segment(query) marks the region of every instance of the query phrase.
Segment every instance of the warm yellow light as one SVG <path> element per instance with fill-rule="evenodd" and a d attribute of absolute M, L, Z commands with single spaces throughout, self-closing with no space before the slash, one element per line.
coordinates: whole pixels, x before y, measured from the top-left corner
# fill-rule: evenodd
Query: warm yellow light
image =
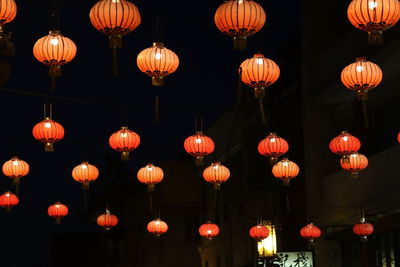
<path fill-rule="evenodd" d="M 356 71 L 359 72 L 363 72 L 363 68 L 364 70 L 363 66 L 360 65 L 356 67 Z"/>
<path fill-rule="evenodd" d="M 160 60 L 161 58 L 161 54 L 160 53 L 156 53 L 155 56 L 156 60 Z"/>
<path fill-rule="evenodd" d="M 201 138 L 196 138 L 195 141 L 195 143 L 199 144 L 200 142 L 201 144 Z"/>
<path fill-rule="evenodd" d="M 56 38 L 52 38 L 50 41 L 53 46 L 57 46 L 59 43 L 58 39 Z"/>
<path fill-rule="evenodd" d="M 373 1 L 369 1 L 368 5 L 370 10 L 371 8 L 372 10 L 376 8 L 377 8 L 378 4 L 377 2 Z"/>
<path fill-rule="evenodd" d="M 271 138 L 270 141 L 270 143 L 275 143 L 276 142 L 276 138 Z"/>
<path fill-rule="evenodd" d="M 44 123 L 45 128 L 51 128 L 51 123 L 49 122 L 45 122 L 47 123 Z"/>
<path fill-rule="evenodd" d="M 277 242 L 276 231 L 275 226 L 268 222 L 262 224 L 269 229 L 269 236 L 266 238 L 258 242 L 258 251 L 259 257 L 271 257 L 276 255 L 277 251 Z"/>

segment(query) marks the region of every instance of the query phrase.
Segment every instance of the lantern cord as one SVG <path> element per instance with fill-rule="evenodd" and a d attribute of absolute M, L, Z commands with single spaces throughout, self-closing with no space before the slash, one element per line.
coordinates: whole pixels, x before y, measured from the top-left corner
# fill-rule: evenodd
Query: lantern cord
<path fill-rule="evenodd" d="M 160 119 L 160 112 L 159 101 L 159 97 L 158 93 L 155 97 L 154 110 L 154 118 L 156 123 L 159 123 Z"/>
<path fill-rule="evenodd" d="M 88 195 L 88 190 L 83 190 L 83 199 L 84 197 L 83 202 L 83 211 L 85 212 L 87 211 L 88 201 L 88 197 L 87 193 Z"/>
<path fill-rule="evenodd" d="M 154 210 L 153 205 L 153 201 L 152 192 L 149 192 L 149 205 L 150 213 L 153 213 Z"/>
<path fill-rule="evenodd" d="M 242 67 L 239 67 L 239 74 L 237 88 L 237 98 L 240 99 L 242 95 Z"/>
<path fill-rule="evenodd" d="M 19 199 L 20 195 L 19 184 L 16 184 L 15 186 L 16 194 L 18 197 Z"/>
<path fill-rule="evenodd" d="M 266 119 L 264 106 L 262 98 L 259 98 L 259 104 L 260 110 L 261 120 L 263 125 L 266 125 Z"/>
<path fill-rule="evenodd" d="M 198 121 L 197 115 L 195 118 L 195 132 L 199 131 L 198 130 L 198 125 L 196 124 L 198 124 L 197 120 Z"/>
<path fill-rule="evenodd" d="M 367 105 L 366 101 L 362 101 L 362 108 L 363 112 L 364 126 L 367 131 L 369 127 L 368 113 L 367 106 Z"/>
<path fill-rule="evenodd" d="M 118 60 L 118 48 L 114 47 L 112 49 L 112 66 L 113 78 L 117 78 L 119 77 Z"/>
<path fill-rule="evenodd" d="M 201 116 L 200 119 L 200 131 L 203 132 L 203 116 Z"/>
<path fill-rule="evenodd" d="M 220 190 L 213 190 L 214 192 L 214 207 L 215 211 L 214 214 L 214 218 L 212 218 L 214 222 L 218 221 L 216 220 L 217 218 L 217 214 L 219 210 L 218 209 L 218 191 Z"/>
<path fill-rule="evenodd" d="M 50 29 L 53 30 L 59 30 L 60 26 L 60 22 L 59 7 L 59 0 L 50 0 L 50 14 L 49 19 Z"/>
<path fill-rule="evenodd" d="M 57 77 L 55 77 L 52 73 L 50 76 L 50 90 L 51 92 L 55 92 L 56 91 L 57 81 Z"/>

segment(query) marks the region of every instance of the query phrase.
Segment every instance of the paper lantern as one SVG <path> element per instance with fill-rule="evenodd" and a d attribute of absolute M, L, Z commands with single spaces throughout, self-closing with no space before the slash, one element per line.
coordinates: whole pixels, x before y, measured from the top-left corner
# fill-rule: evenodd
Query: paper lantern
<path fill-rule="evenodd" d="M 313 241 L 321 236 L 321 230 L 316 226 L 312 223 L 311 223 L 301 228 L 300 233 L 301 236 L 305 239 L 311 242 L 313 242 Z"/>
<path fill-rule="evenodd" d="M 212 153 L 214 150 L 215 146 L 213 140 L 209 137 L 205 135 L 201 132 L 197 132 L 197 133 L 193 135 L 186 138 L 184 142 L 184 147 L 187 153 L 193 156 L 196 160 L 195 162 L 197 166 L 202 165 L 203 159 L 203 157 L 208 155 Z"/>
<path fill-rule="evenodd" d="M 53 144 L 61 140 L 64 136 L 64 129 L 62 125 L 56 122 L 48 117 L 47 116 L 44 120 L 36 124 L 33 128 L 32 133 L 35 139 L 43 143 L 44 143 L 46 152 L 50 152 L 54 151 L 54 147 Z"/>
<path fill-rule="evenodd" d="M 362 154 L 357 152 L 354 153 L 349 155 L 347 159 L 342 158 L 340 161 L 341 167 L 345 170 L 350 172 L 352 178 L 357 178 L 360 172 L 365 169 L 368 165 L 368 158 Z"/>
<path fill-rule="evenodd" d="M 8 191 L 1 195 L 0 196 L 0 206 L 4 208 L 9 212 L 13 207 L 19 204 L 19 198 L 14 194 L 9 191 Z"/>
<path fill-rule="evenodd" d="M 247 37 L 248 37 L 256 33 L 262 29 L 266 20 L 266 14 L 261 5 L 254 1 L 248 0 L 229 0 L 231 1 L 226 1 L 217 8 L 214 18 L 215 25 L 221 32 L 229 36 L 233 37 L 235 50 L 243 50 L 247 48 Z"/>
<path fill-rule="evenodd" d="M 16 16 L 17 12 L 17 6 L 14 0 L 0 0 L 0 31 L 3 32 L 4 28 L 4 24 L 6 24 L 12 21 L 13 21 Z"/>
<path fill-rule="evenodd" d="M 73 179 L 77 181 L 78 182 L 82 183 L 83 189 L 87 190 L 88 188 L 89 190 L 89 184 L 97 179 L 99 175 L 99 172 L 96 166 L 90 164 L 86 161 L 84 161 L 73 169 L 72 174 Z"/>
<path fill-rule="evenodd" d="M 359 139 L 346 131 L 342 131 L 338 136 L 332 139 L 329 145 L 330 150 L 334 153 L 340 156 L 345 160 L 343 161 L 347 161 L 349 160 L 348 156 L 353 153 L 357 152 L 360 148 L 361 147 L 361 143 Z"/>
<path fill-rule="evenodd" d="M 257 225 L 252 227 L 251 228 L 249 231 L 249 236 L 258 241 L 260 241 L 268 237 L 269 233 L 269 232 L 268 228 L 260 224 Z"/>
<path fill-rule="evenodd" d="M 107 211 L 103 214 L 97 217 L 97 224 L 102 227 L 106 229 L 104 230 L 109 230 L 114 227 L 118 224 L 118 217 L 113 214 L 111 214 L 109 210 L 105 210 Z"/>
<path fill-rule="evenodd" d="M 123 161 L 129 160 L 129 153 L 136 149 L 139 146 L 140 142 L 140 136 L 134 132 L 128 129 L 128 127 L 122 127 L 121 129 L 111 135 L 109 139 L 109 143 L 111 147 L 115 150 L 119 152 L 121 152 L 121 160 L 125 160 Z"/>
<path fill-rule="evenodd" d="M 148 232 L 158 237 L 163 234 L 167 232 L 168 228 L 168 226 L 165 222 L 158 218 L 148 223 L 147 228 Z"/>
<path fill-rule="evenodd" d="M 210 240 L 217 236 L 219 233 L 219 229 L 218 225 L 214 224 L 209 221 L 200 226 L 199 229 L 199 235 Z"/>
<path fill-rule="evenodd" d="M 270 133 L 267 137 L 259 142 L 258 147 L 258 152 L 262 155 L 269 158 L 270 160 L 271 165 L 274 165 L 277 161 L 278 157 L 282 156 L 284 154 L 289 150 L 289 146 L 286 140 L 280 137 L 276 134 L 274 133 Z"/>
<path fill-rule="evenodd" d="M 214 162 L 216 163 L 213 163 L 203 171 L 203 177 L 206 182 L 213 184 L 214 189 L 218 190 L 220 189 L 220 185 L 228 180 L 230 176 L 230 172 L 228 168 L 223 165 L 219 162 Z"/>
<path fill-rule="evenodd" d="M 2 171 L 4 175 L 12 179 L 14 184 L 17 185 L 20 183 L 20 178 L 24 177 L 25 176 L 29 173 L 29 167 L 28 163 L 27 163 L 16 156 L 14 156 L 9 160 L 4 163 L 2 167 Z"/>
<path fill-rule="evenodd" d="M 400 131 L 397 136 L 398 143 L 400 143 Z"/>
<path fill-rule="evenodd" d="M 364 218 L 362 218 L 361 221 L 353 226 L 353 233 L 359 236 L 360 236 L 362 241 L 367 241 L 369 235 L 370 235 L 373 233 L 374 229 L 373 225 L 367 222 L 366 222 Z"/>
<path fill-rule="evenodd" d="M 144 167 L 139 170 L 137 174 L 137 177 L 140 182 L 147 185 L 148 187 L 148 192 L 154 192 L 154 188 L 156 184 L 160 183 L 163 180 L 164 174 L 162 169 L 150 163 Z"/>
<path fill-rule="evenodd" d="M 293 162 L 286 158 L 283 158 L 283 159 L 274 165 L 272 169 L 272 172 L 275 177 L 282 180 L 284 186 L 288 186 L 290 184 L 290 180 L 296 177 L 298 177 L 297 176 L 299 172 L 299 168 L 297 164 Z"/>
<path fill-rule="evenodd" d="M 68 211 L 68 207 L 66 205 L 59 203 L 61 202 L 57 202 L 54 204 L 49 206 L 47 211 L 49 216 L 55 219 L 56 224 L 60 224 L 61 223 L 61 219 L 67 215 L 69 210 Z"/>

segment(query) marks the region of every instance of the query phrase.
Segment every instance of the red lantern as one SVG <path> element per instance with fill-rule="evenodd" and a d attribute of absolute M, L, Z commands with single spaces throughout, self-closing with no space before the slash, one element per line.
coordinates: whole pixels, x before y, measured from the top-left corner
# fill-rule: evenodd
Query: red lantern
<path fill-rule="evenodd" d="M 316 226 L 312 223 L 311 223 L 301 228 L 300 233 L 301 236 L 305 239 L 311 242 L 313 242 L 313 241 L 321 236 L 321 230 Z"/>
<path fill-rule="evenodd" d="M 61 202 L 57 202 L 54 204 L 49 206 L 47 212 L 48 210 L 48 215 L 53 218 L 54 218 L 56 223 L 59 224 L 61 223 L 61 219 L 67 215 L 68 213 L 68 208 L 66 205 L 59 203 Z"/>
<path fill-rule="evenodd" d="M 140 143 L 140 136 L 134 132 L 128 129 L 128 127 L 122 127 L 120 130 L 112 134 L 109 139 L 109 143 L 111 147 L 115 150 L 119 152 L 121 152 L 121 160 L 129 160 L 129 153 L 138 147 Z"/>
<path fill-rule="evenodd" d="M 83 189 L 89 189 L 89 184 L 97 179 L 99 175 L 99 172 L 96 166 L 90 164 L 86 161 L 84 161 L 73 169 L 72 174 L 73 179 L 81 183 L 82 183 Z"/>
<path fill-rule="evenodd" d="M 3 174 L 8 177 L 12 179 L 14 184 L 17 185 L 20 183 L 20 178 L 21 178 L 25 176 L 29 173 L 29 164 L 24 161 L 20 159 L 16 156 L 15 156 L 11 158 L 11 160 L 5 162 L 2 167 Z"/>
<path fill-rule="evenodd" d="M 269 158 L 272 165 L 276 163 L 278 158 L 287 152 L 289 148 L 289 146 L 286 140 L 280 137 L 276 134 L 274 133 L 270 133 L 267 137 L 259 142 L 258 147 L 258 152 L 262 155 Z"/>
<path fill-rule="evenodd" d="M 0 206 L 6 209 L 6 211 L 10 211 L 14 206 L 18 205 L 19 201 L 19 198 L 14 194 L 9 191 L 8 191 L 1 195 L 0 196 Z"/>
<path fill-rule="evenodd" d="M 284 186 L 288 186 L 290 184 L 290 180 L 296 177 L 298 177 L 297 176 L 299 172 L 299 168 L 297 164 L 293 162 L 286 158 L 284 158 L 273 166 L 272 171 L 273 175 L 277 178 L 282 180 Z"/>
<path fill-rule="evenodd" d="M 255 98 L 261 98 L 265 96 L 265 88 L 275 83 L 278 79 L 280 75 L 280 70 L 278 65 L 273 61 L 267 58 L 265 58 L 263 54 L 257 53 L 251 58 L 247 59 L 241 63 L 240 67 L 241 71 L 241 79 L 244 83 L 250 87 L 254 88 Z"/>
<path fill-rule="evenodd" d="M 205 135 L 201 132 L 197 132 L 197 133 L 193 135 L 186 138 L 184 142 L 184 147 L 187 153 L 193 156 L 196 160 L 195 162 L 197 166 L 202 165 L 204 155 L 205 156 L 211 154 L 214 150 L 215 146 L 213 140 L 209 137 Z"/>
<path fill-rule="evenodd" d="M 137 174 L 137 177 L 140 182 L 147 185 L 148 187 L 148 192 L 154 192 L 154 188 L 156 184 L 160 183 L 163 180 L 164 174 L 162 169 L 150 163 L 144 167 L 139 170 Z"/>
<path fill-rule="evenodd" d="M 168 226 L 165 222 L 158 218 L 148 223 L 147 228 L 148 232 L 158 237 L 163 234 L 167 232 L 168 228 Z"/>
<path fill-rule="evenodd" d="M 218 225 L 214 224 L 209 221 L 200 226 L 199 229 L 199 235 L 210 240 L 215 237 L 219 234 L 219 229 Z"/>
<path fill-rule="evenodd" d="M 230 176 L 230 172 L 229 169 L 218 162 L 214 162 L 216 163 L 213 163 L 203 171 L 203 178 L 204 178 L 206 182 L 213 184 L 214 188 L 214 189 L 218 190 L 220 189 L 220 185 L 228 180 Z"/>
<path fill-rule="evenodd" d="M 351 177 L 353 178 L 357 178 L 360 171 L 364 170 L 368 165 L 368 158 L 362 154 L 361 154 L 357 152 L 356 153 L 350 154 L 347 159 L 342 158 L 340 161 L 341 167 L 345 170 L 349 171 L 351 173 Z"/>
<path fill-rule="evenodd" d="M 360 140 L 356 137 L 350 134 L 346 131 L 342 131 L 341 134 L 331 140 L 329 147 L 332 152 L 341 156 L 346 161 L 348 161 L 348 156 L 353 153 L 357 152 L 360 149 L 361 145 Z"/>
<path fill-rule="evenodd" d="M 269 232 L 268 228 L 260 224 L 257 225 L 252 227 L 249 231 L 249 235 L 254 239 L 258 241 L 260 241 L 268 237 L 269 236 Z"/>
<path fill-rule="evenodd" d="M 353 226 L 353 231 L 356 235 L 360 236 L 362 241 L 367 241 L 368 236 L 372 234 L 374 230 L 374 229 L 373 225 L 367 222 L 366 222 L 364 218 L 362 218 L 361 221 Z"/>
<path fill-rule="evenodd" d="M 398 143 L 400 143 L 400 131 L 397 136 Z"/>
<path fill-rule="evenodd" d="M 104 230 L 109 230 L 114 227 L 118 224 L 118 219 L 116 215 L 111 214 L 109 210 L 106 210 L 106 212 L 98 217 L 97 220 L 97 224 L 102 227 L 106 229 Z"/>
<path fill-rule="evenodd" d="M 12 21 L 16 16 L 17 12 L 17 8 L 16 4 L 14 0 L 0 0 L 0 37 L 3 38 L 4 38 L 4 25 Z"/>
<path fill-rule="evenodd" d="M 46 152 L 50 152 L 54 151 L 54 149 L 53 144 L 61 140 L 64 136 L 64 129 L 62 125 L 54 121 L 48 117 L 42 121 L 36 124 L 33 128 L 32 133 L 35 139 L 45 144 L 45 150 Z"/>
<path fill-rule="evenodd" d="M 234 38 L 234 50 L 243 50 L 247 48 L 247 37 L 257 33 L 264 26 L 266 19 L 266 15 L 264 10 L 261 5 L 254 1 L 250 0 L 229 0 L 220 5 L 216 11 L 214 18 L 215 26 L 223 33 Z"/>

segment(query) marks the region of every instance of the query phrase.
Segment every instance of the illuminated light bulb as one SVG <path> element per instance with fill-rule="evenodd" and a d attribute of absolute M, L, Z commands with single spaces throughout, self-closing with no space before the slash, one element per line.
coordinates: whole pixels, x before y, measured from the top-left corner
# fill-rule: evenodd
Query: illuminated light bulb
<path fill-rule="evenodd" d="M 8 193 L 7 192 L 6 197 L 10 197 L 10 194 Z"/>
<path fill-rule="evenodd" d="M 155 56 L 156 59 L 159 60 L 161 59 L 161 54 L 160 53 L 156 53 Z"/>
<path fill-rule="evenodd" d="M 19 162 L 18 164 L 18 161 L 13 161 L 13 164 L 14 166 L 18 166 Z"/>
<path fill-rule="evenodd" d="M 284 161 L 286 162 L 283 162 L 283 166 L 288 166 L 288 162 Z"/>
<path fill-rule="evenodd" d="M 58 39 L 56 38 L 52 38 L 51 41 L 50 41 L 53 46 L 57 46 L 59 43 Z"/>
<path fill-rule="evenodd" d="M 256 61 L 256 62 L 258 65 L 262 65 L 263 63 L 263 59 L 262 58 L 258 58 Z"/>
<path fill-rule="evenodd" d="M 210 234 L 213 232 L 211 230 L 207 230 L 207 233 Z"/>
<path fill-rule="evenodd" d="M 148 171 L 152 171 L 153 169 L 153 167 L 152 166 L 148 166 L 147 169 Z"/>
<path fill-rule="evenodd" d="M 271 138 L 270 141 L 270 143 L 275 143 L 276 142 L 276 138 Z"/>
<path fill-rule="evenodd" d="M 47 128 L 51 128 L 51 123 L 47 122 L 43 125 Z"/>
<path fill-rule="evenodd" d="M 348 141 L 348 137 L 346 136 L 344 136 L 343 139 L 343 141 L 347 142 Z"/>
<path fill-rule="evenodd" d="M 158 221 L 154 222 L 158 225 L 161 223 Z"/>
<path fill-rule="evenodd" d="M 56 204 L 58 205 L 54 206 L 58 209 L 60 208 L 60 205 Z"/>
<path fill-rule="evenodd" d="M 127 133 L 121 133 L 121 137 L 123 138 L 127 138 Z"/>
<path fill-rule="evenodd" d="M 112 0 L 113 3 L 120 3 L 120 0 Z"/>
<path fill-rule="evenodd" d="M 363 66 L 357 66 L 356 69 L 357 72 L 362 72 L 363 70 Z"/>
<path fill-rule="evenodd" d="M 377 2 L 373 1 L 369 1 L 368 5 L 369 9 L 373 9 L 377 8 L 378 4 Z"/>
<path fill-rule="evenodd" d="M 238 2 L 239 4 L 243 4 L 243 0 L 239 0 Z"/>
<path fill-rule="evenodd" d="M 202 142 L 200 138 L 198 138 L 194 141 L 198 144 Z"/>
<path fill-rule="evenodd" d="M 87 165 L 85 164 L 80 167 L 83 169 L 87 169 Z"/>

